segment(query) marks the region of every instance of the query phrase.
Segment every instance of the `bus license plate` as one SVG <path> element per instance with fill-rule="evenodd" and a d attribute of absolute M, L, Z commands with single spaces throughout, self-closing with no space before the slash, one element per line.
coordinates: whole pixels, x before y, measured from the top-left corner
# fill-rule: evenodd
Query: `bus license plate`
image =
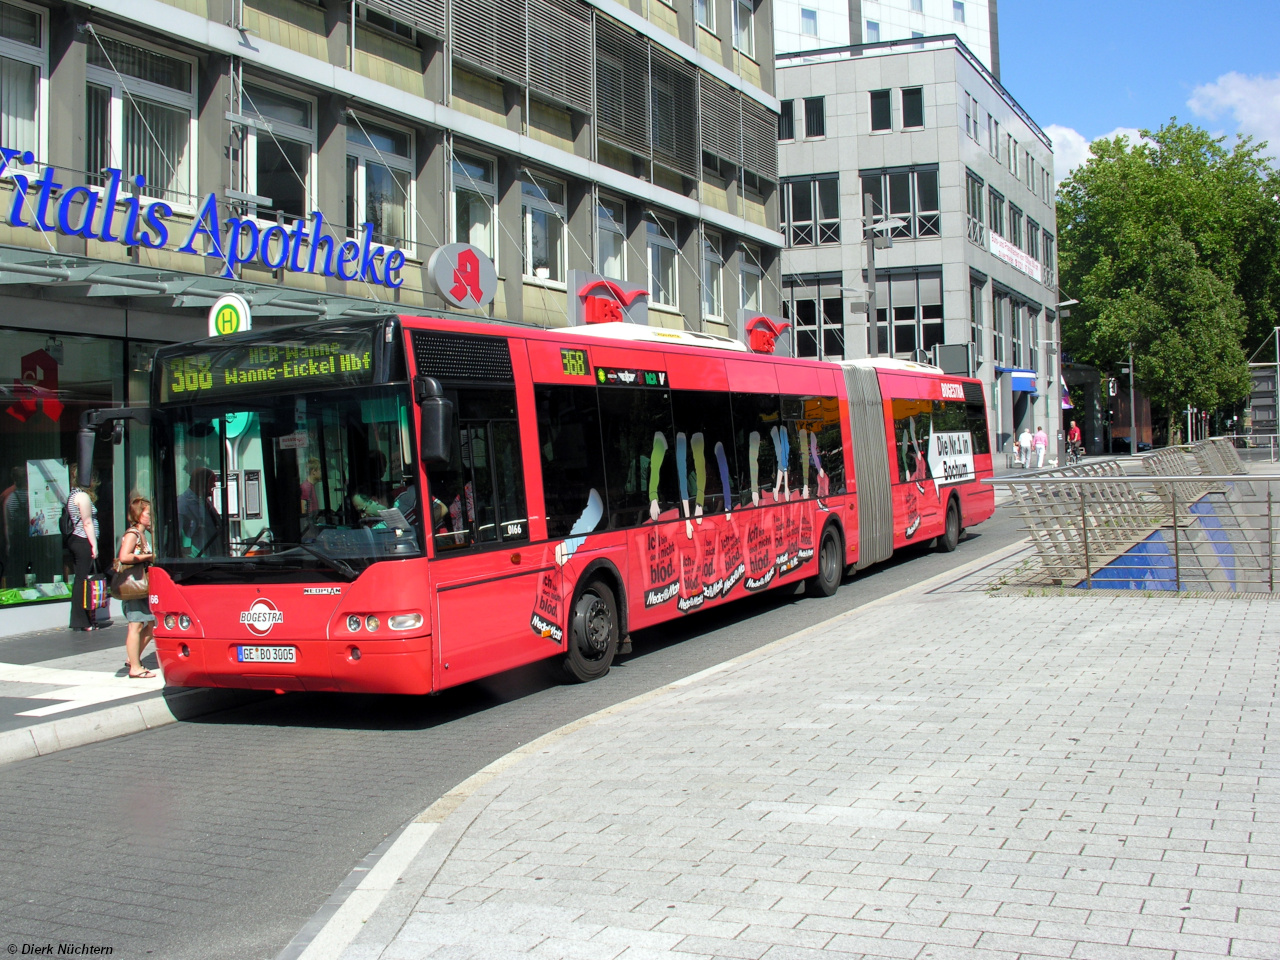
<path fill-rule="evenodd" d="M 296 648 L 284 646 L 238 646 L 238 662 L 265 662 L 292 663 L 296 662 Z"/>

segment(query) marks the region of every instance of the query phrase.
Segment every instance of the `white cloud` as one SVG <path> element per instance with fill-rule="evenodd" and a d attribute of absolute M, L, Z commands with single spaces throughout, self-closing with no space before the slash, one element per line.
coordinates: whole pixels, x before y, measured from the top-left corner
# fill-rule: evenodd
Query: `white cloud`
<path fill-rule="evenodd" d="M 1054 168 L 1055 184 L 1061 182 L 1077 167 L 1089 159 L 1091 141 L 1074 129 L 1054 124 L 1046 127 L 1045 131 L 1054 144 Z M 1140 139 L 1139 129 L 1127 127 L 1118 127 L 1107 133 L 1093 139 L 1112 139 L 1117 136 L 1127 136 L 1132 143 Z"/>
<path fill-rule="evenodd" d="M 1246 76 L 1233 71 L 1219 77 L 1213 82 L 1195 87 L 1187 105 L 1199 116 L 1214 121 L 1228 112 L 1236 120 L 1238 134 L 1252 136 L 1257 140 L 1269 141 L 1268 154 L 1273 157 L 1280 157 L 1280 76 Z"/>

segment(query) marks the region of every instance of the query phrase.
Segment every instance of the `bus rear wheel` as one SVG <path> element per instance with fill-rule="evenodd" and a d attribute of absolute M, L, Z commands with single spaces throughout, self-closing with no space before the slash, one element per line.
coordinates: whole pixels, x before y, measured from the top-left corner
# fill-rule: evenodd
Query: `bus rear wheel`
<path fill-rule="evenodd" d="M 602 580 L 592 580 L 578 595 L 572 612 L 567 649 L 562 661 L 562 668 L 567 679 L 573 682 L 586 682 L 597 679 L 608 673 L 618 648 L 619 632 L 617 606 L 613 591 Z"/>
<path fill-rule="evenodd" d="M 954 497 L 949 500 L 946 515 L 944 533 L 937 538 L 937 547 L 940 552 L 952 552 L 957 548 L 961 533 L 961 525 L 960 510 Z"/>
<path fill-rule="evenodd" d="M 818 552 L 818 572 L 806 581 L 806 594 L 827 597 L 834 595 L 840 584 L 844 568 L 840 538 L 833 524 L 828 524 L 824 529 Z"/>

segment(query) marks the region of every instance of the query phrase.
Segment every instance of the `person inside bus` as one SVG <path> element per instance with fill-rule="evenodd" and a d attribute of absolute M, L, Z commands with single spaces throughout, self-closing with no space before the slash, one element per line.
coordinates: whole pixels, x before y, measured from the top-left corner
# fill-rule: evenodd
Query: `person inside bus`
<path fill-rule="evenodd" d="M 189 545 L 193 557 L 203 556 L 214 544 L 221 532 L 221 517 L 214 502 L 214 494 L 217 482 L 217 475 L 209 467 L 200 466 L 191 471 L 189 488 L 178 497 L 179 527 L 185 543 Z"/>

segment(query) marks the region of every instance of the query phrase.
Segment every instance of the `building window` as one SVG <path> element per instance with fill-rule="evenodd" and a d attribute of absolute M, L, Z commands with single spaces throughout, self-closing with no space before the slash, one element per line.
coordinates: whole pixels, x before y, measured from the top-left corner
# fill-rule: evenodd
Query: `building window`
<path fill-rule="evenodd" d="M 1009 232 L 1006 237 L 1016 247 L 1023 250 L 1023 212 L 1011 202 L 1008 207 L 1009 219 Z"/>
<path fill-rule="evenodd" d="M 525 277 L 558 283 L 565 282 L 565 187 L 562 183 L 539 176 L 535 177 L 527 171 L 521 175 L 522 221 L 524 234 L 523 247 L 522 272 Z"/>
<path fill-rule="evenodd" d="M 952 6 L 953 14 L 953 21 L 960 23 L 965 23 L 965 4 L 960 0 L 953 0 Z"/>
<path fill-rule="evenodd" d="M 910 9 L 913 12 L 923 12 L 923 0 L 911 0 Z"/>
<path fill-rule="evenodd" d="M 1017 142 L 1013 139 L 1011 134 L 1006 134 L 1006 152 L 1005 161 L 1014 178 L 1018 179 L 1017 162 Z"/>
<path fill-rule="evenodd" d="M 246 82 L 242 90 L 242 114 L 264 122 L 247 128 L 243 148 L 248 192 L 271 200 L 270 204 L 257 206 L 258 216 L 280 214 L 289 219 L 306 219 L 311 209 L 311 170 L 315 144 L 313 102 Z"/>
<path fill-rule="evenodd" d="M 1023 362 L 1023 345 L 1024 323 L 1026 311 L 1024 304 L 1019 301 L 1013 301 L 1012 305 L 1010 347 L 1011 347 L 1010 360 L 1011 364 L 1016 367 L 1021 367 Z"/>
<path fill-rule="evenodd" d="M 473 244 L 484 252 L 491 260 L 495 260 L 495 217 L 497 190 L 494 160 L 460 152 L 454 152 L 451 166 L 453 195 L 453 241 Z"/>
<path fill-rule="evenodd" d="M 993 189 L 989 189 L 989 199 L 988 203 L 989 213 L 988 223 L 992 233 L 996 235 L 1005 236 L 1004 209 L 1004 197 Z"/>
<path fill-rule="evenodd" d="M 993 316 L 992 320 L 993 340 L 993 358 L 996 364 L 1006 364 L 1005 343 L 1006 334 L 1010 323 L 1012 308 L 1012 302 L 1008 294 L 996 290 L 993 296 Z"/>
<path fill-rule="evenodd" d="M 1030 256 L 1038 262 L 1040 261 L 1040 229 L 1038 224 L 1033 220 L 1027 217 L 1026 226 L 1026 245 L 1025 250 Z"/>
<path fill-rule="evenodd" d="M 795 136 L 794 113 L 794 100 L 783 100 L 781 104 L 778 125 L 778 141 L 787 141 L 794 140 Z"/>
<path fill-rule="evenodd" d="M 886 90 L 870 91 L 871 127 L 872 131 L 886 131 L 891 130 L 891 90 Z"/>
<path fill-rule="evenodd" d="M 193 203 L 192 151 L 195 129 L 195 101 L 192 63 L 95 33 L 86 45 L 87 113 L 87 157 L 91 171 L 113 167 L 121 169 L 127 182 L 138 175 L 146 178 L 140 194 L 187 206 Z M 8 85 L 3 98 L 8 99 Z"/>
<path fill-rule="evenodd" d="M 917 128 L 924 127 L 923 89 L 919 88 L 902 89 L 903 128 Z"/>
<path fill-rule="evenodd" d="M 882 355 L 890 353 L 889 345 L 892 341 L 892 354 L 903 359 L 914 359 L 918 350 L 927 353 L 933 346 L 944 342 L 941 271 L 929 271 L 916 274 L 880 274 L 876 285 L 877 332 L 879 351 Z"/>
<path fill-rule="evenodd" d="M 988 118 L 989 150 L 993 158 L 999 159 L 1000 137 L 1000 126 L 999 121 L 989 115 Z"/>
<path fill-rule="evenodd" d="M 715 0 L 695 0 L 695 14 L 696 22 L 706 29 L 714 33 L 716 29 L 715 22 Z"/>
<path fill-rule="evenodd" d="M 1035 307 L 1027 306 L 1026 311 L 1029 363 L 1029 367 L 1034 370 L 1039 370 L 1039 343 L 1040 313 Z"/>
<path fill-rule="evenodd" d="M 983 296 L 984 284 L 971 278 L 970 291 L 970 332 L 975 362 L 981 362 L 983 358 Z"/>
<path fill-rule="evenodd" d="M 789 247 L 840 243 L 839 204 L 839 181 L 835 175 L 823 177 L 789 181 L 783 184 L 783 231 Z"/>
<path fill-rule="evenodd" d="M 624 201 L 601 197 L 598 203 L 598 270 L 602 276 L 625 282 L 627 273 L 625 211 Z"/>
<path fill-rule="evenodd" d="M 29 150 L 40 160 L 43 156 L 41 129 L 43 91 L 42 82 L 47 73 L 45 53 L 45 20 L 42 13 L 9 3 L 0 3 L 0 144 L 21 151 Z"/>
<path fill-rule="evenodd" d="M 981 107 L 972 96 L 965 92 L 963 95 L 965 106 L 966 134 L 976 143 L 980 144 L 980 125 Z"/>
<path fill-rule="evenodd" d="M 1050 289 L 1055 289 L 1055 238 L 1047 231 L 1043 231 L 1043 284 Z"/>
<path fill-rule="evenodd" d="M 904 239 L 939 236 L 940 229 L 938 171 L 935 167 L 900 171 L 862 173 L 862 194 L 872 194 L 874 215 L 902 219 L 903 225 L 891 228 L 890 235 L 896 239 Z"/>
<path fill-rule="evenodd" d="M 816 38 L 818 34 L 817 27 L 817 11 L 812 9 L 801 8 L 800 31 L 802 35 Z"/>
<path fill-rule="evenodd" d="M 353 115 L 347 124 L 347 206 L 348 230 L 352 236 L 365 225 L 371 226 L 373 241 L 394 246 L 408 246 L 412 243 L 411 226 L 412 139 L 408 132 L 367 122 Z"/>
<path fill-rule="evenodd" d="M 739 257 L 739 269 L 741 289 L 741 310 L 751 312 L 759 312 L 762 308 L 762 271 L 759 250 L 744 244 Z"/>
<path fill-rule="evenodd" d="M 1035 179 L 1034 175 L 1035 169 L 1035 164 L 1034 159 L 1030 151 L 1026 151 L 1024 158 L 1024 175 L 1029 190 L 1034 194 L 1035 190 Z"/>
<path fill-rule="evenodd" d="M 652 303 L 678 309 L 677 259 L 676 222 L 649 213 L 646 219 L 649 284 L 649 295 Z"/>
<path fill-rule="evenodd" d="M 845 332 L 843 322 L 844 301 L 840 288 L 839 276 L 828 279 L 820 278 L 798 278 L 788 286 L 783 304 L 783 314 L 794 326 L 795 356 L 833 360 L 845 358 Z"/>
<path fill-rule="evenodd" d="M 751 0 L 734 0 L 734 47 L 746 56 L 754 58 L 754 6 Z"/>
<path fill-rule="evenodd" d="M 702 251 L 702 311 L 704 319 L 723 323 L 724 318 L 722 290 L 723 258 L 721 251 L 721 239 L 719 235 L 707 231 L 703 236 Z"/>
<path fill-rule="evenodd" d="M 805 132 L 806 138 L 815 138 L 825 136 L 825 97 L 812 97 L 804 99 L 805 119 Z"/>
<path fill-rule="evenodd" d="M 983 214 L 983 199 L 984 185 L 982 180 L 970 171 L 966 171 L 966 196 L 967 236 L 970 241 L 985 249 L 985 224 Z"/>
<path fill-rule="evenodd" d="M 876 43 L 880 42 L 880 26 L 878 22 L 868 20 L 866 23 L 866 43 Z"/>

